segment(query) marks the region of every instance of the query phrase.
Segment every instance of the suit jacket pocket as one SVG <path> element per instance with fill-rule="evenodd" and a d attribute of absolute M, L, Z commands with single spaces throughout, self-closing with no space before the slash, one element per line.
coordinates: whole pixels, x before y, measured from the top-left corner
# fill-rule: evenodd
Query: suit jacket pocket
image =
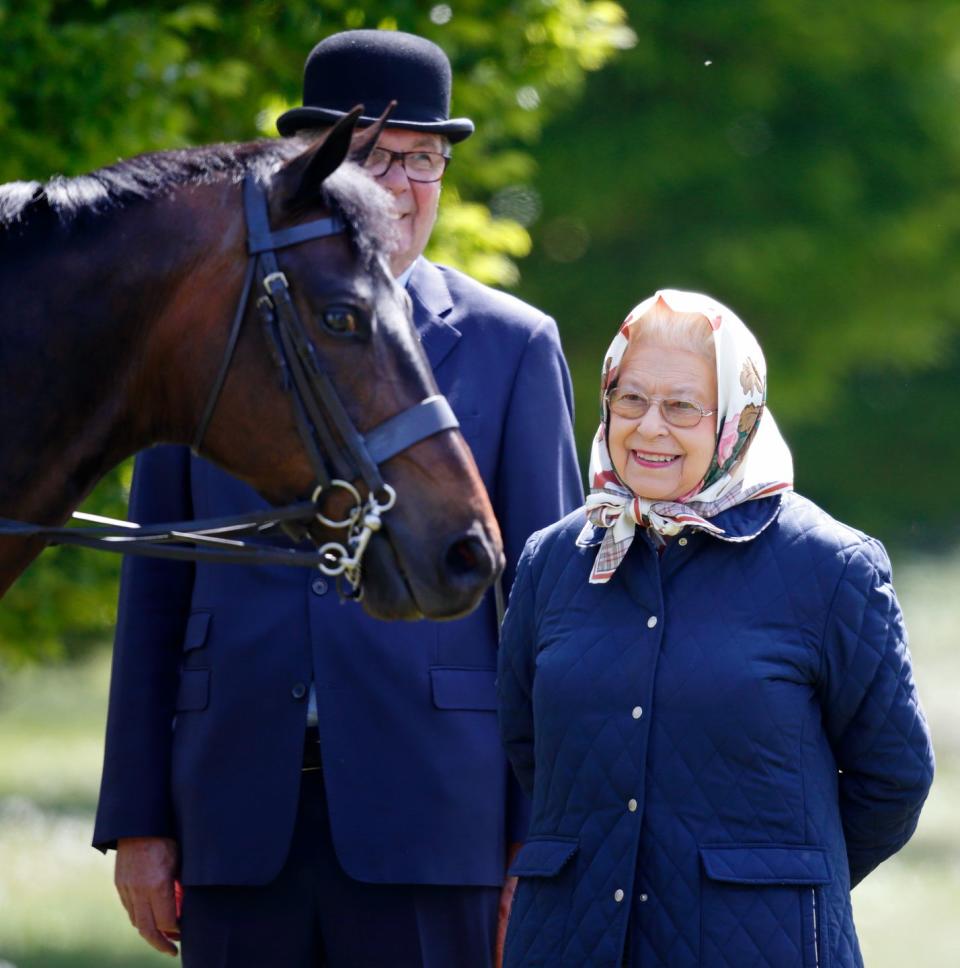
<path fill-rule="evenodd" d="M 430 670 L 433 703 L 438 709 L 449 710 L 465 710 L 496 711 L 497 701 L 495 684 L 496 670 L 492 668 L 460 667 L 447 667 L 433 666 Z"/>
<path fill-rule="evenodd" d="M 193 611 L 189 616 L 184 633 L 183 646 L 183 651 L 187 652 L 205 646 L 213 613 L 207 611 Z"/>
<path fill-rule="evenodd" d="M 822 909 L 822 887 L 831 881 L 825 850 L 816 846 L 760 844 L 701 846 L 700 853 L 704 876 L 701 882 L 701 964 L 748 964 L 773 968 L 827 968 L 828 948 L 823 933 L 827 920 Z"/>
<path fill-rule="evenodd" d="M 181 671 L 180 681 L 176 703 L 176 712 L 199 711 L 207 708 L 209 697 L 210 669 L 204 668 L 200 669 L 185 669 Z"/>

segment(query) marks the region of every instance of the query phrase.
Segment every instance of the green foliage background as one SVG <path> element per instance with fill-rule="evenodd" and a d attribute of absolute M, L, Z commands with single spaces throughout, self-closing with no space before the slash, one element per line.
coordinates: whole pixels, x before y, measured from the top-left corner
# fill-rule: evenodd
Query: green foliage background
<path fill-rule="evenodd" d="M 424 34 L 444 46 L 455 67 L 454 113 L 475 118 L 479 133 L 459 147 L 445 183 L 441 217 L 430 255 L 516 291 L 557 317 L 574 376 L 583 463 L 595 421 L 597 372 L 602 352 L 626 310 L 660 285 L 704 289 L 733 306 L 757 333 L 769 359 L 772 407 L 794 450 L 799 487 L 839 516 L 895 544 L 942 546 L 957 543 L 960 521 L 951 485 L 960 461 L 953 402 L 960 372 L 960 182 L 960 8 L 951 0 L 810 2 L 682 0 L 483 0 L 443 3 L 264 0 L 165 2 L 142 0 L 0 0 L 0 181 L 79 173 L 141 151 L 272 134 L 276 115 L 299 100 L 303 59 L 315 41 L 343 27 L 401 28 Z M 117 563 L 90 552 L 46 551 L 6 597 L 0 610 L 0 662 L 75 653 L 110 632 Z M 128 466 L 101 484 L 87 509 L 123 516 Z"/>
<path fill-rule="evenodd" d="M 598 369 L 604 347 L 629 308 L 661 286 L 707 291 L 733 307 L 757 334 L 768 358 L 771 406 L 794 452 L 798 487 L 843 519 L 899 546 L 944 547 L 960 539 L 955 480 L 960 464 L 960 440 L 954 404 L 960 369 L 960 5 L 942 0 L 856 0 L 841 4 L 818 0 L 797 4 L 779 0 L 631 2 L 627 4 L 637 46 L 588 81 L 578 105 L 552 120 L 536 150 L 541 216 L 533 227 L 534 253 L 523 265 L 522 295 L 558 315 L 576 382 L 582 452 L 596 415 Z"/>

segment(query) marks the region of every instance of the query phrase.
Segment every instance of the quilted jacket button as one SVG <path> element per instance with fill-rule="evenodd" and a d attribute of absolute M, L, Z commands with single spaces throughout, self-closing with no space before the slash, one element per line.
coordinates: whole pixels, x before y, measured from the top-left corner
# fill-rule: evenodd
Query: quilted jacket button
<path fill-rule="evenodd" d="M 640 719 L 642 715 L 643 711 L 640 706 L 637 706 L 632 709 L 632 718 L 636 720 Z"/>
<path fill-rule="evenodd" d="M 657 625 L 658 621 L 657 616 L 650 616 L 647 621 L 647 626 L 652 629 Z"/>
<path fill-rule="evenodd" d="M 623 889 L 617 889 L 614 893 L 614 898 L 615 902 L 619 903 L 623 901 L 625 895 Z"/>
<path fill-rule="evenodd" d="M 630 812 L 635 812 L 638 808 L 638 803 L 636 799 L 632 798 L 628 800 L 627 807 Z"/>

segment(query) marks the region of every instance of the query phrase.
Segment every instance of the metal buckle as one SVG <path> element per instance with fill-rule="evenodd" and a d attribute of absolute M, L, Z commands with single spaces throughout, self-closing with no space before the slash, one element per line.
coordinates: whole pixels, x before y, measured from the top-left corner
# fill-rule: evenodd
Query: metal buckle
<path fill-rule="evenodd" d="M 289 284 L 285 274 L 281 271 L 277 271 L 269 274 L 263 278 L 262 285 L 269 295 L 272 296 L 276 290 L 271 286 L 274 282 L 278 283 L 276 289 L 289 289 Z"/>

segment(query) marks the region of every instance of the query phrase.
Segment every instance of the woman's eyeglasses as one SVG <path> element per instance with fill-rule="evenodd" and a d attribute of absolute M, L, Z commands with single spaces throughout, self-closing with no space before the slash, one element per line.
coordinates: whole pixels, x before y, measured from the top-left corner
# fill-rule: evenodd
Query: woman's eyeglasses
<path fill-rule="evenodd" d="M 663 419 L 670 425 L 681 428 L 689 428 L 697 426 L 703 417 L 715 414 L 717 410 L 704 410 L 697 402 L 676 398 L 650 397 L 640 392 L 626 388 L 616 387 L 606 393 L 605 397 L 611 412 L 621 417 L 632 420 L 638 420 L 644 416 L 652 404 L 658 404 Z"/>
<path fill-rule="evenodd" d="M 399 161 L 409 180 L 420 182 L 435 182 L 441 179 L 449 162 L 449 157 L 437 152 L 419 150 L 407 152 L 394 151 L 378 147 L 373 149 L 366 161 L 364 166 L 369 173 L 375 177 L 381 177 L 387 174 L 394 161 Z"/>

